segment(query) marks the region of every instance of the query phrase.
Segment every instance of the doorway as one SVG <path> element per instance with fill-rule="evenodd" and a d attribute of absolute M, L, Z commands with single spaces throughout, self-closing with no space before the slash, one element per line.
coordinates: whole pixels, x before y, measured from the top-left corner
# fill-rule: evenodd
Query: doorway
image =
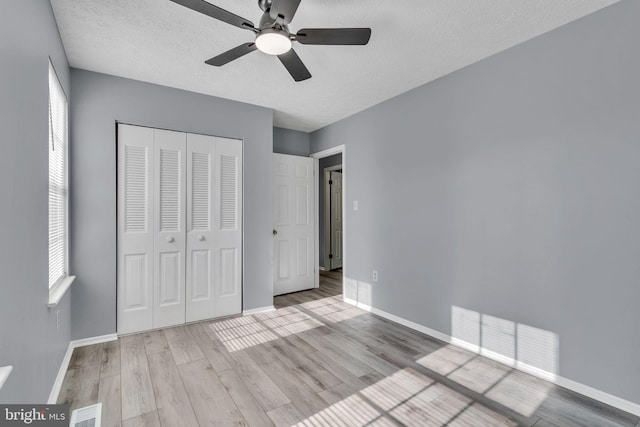
<path fill-rule="evenodd" d="M 342 268 L 342 235 L 343 231 L 342 220 L 342 155 L 340 153 L 320 160 L 319 163 L 323 181 L 321 185 L 319 201 L 319 211 L 320 219 L 319 223 L 320 245 L 320 255 L 319 262 L 321 271 L 330 271 Z M 330 164 L 332 166 L 324 166 Z"/>
<path fill-rule="evenodd" d="M 316 241 L 316 281 L 317 287 L 330 278 L 341 285 L 343 298 L 346 279 L 344 273 L 348 261 L 346 246 L 347 227 L 346 214 L 346 187 L 348 172 L 346 166 L 346 150 L 344 144 L 324 151 L 311 154 L 315 161 L 317 195 L 316 200 L 316 217 L 315 221 Z"/>

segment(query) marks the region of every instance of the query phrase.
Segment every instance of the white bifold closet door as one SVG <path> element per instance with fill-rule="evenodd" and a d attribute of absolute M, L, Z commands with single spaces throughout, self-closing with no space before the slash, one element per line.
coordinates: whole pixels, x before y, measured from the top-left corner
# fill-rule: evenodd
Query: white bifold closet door
<path fill-rule="evenodd" d="M 201 135 L 187 134 L 188 158 L 187 166 L 189 179 L 187 185 L 188 226 L 187 235 L 187 299 L 186 322 L 241 313 L 241 254 L 242 228 L 240 210 L 242 181 L 241 144 L 236 140 L 215 138 L 216 144 L 211 144 L 211 137 Z"/>
<path fill-rule="evenodd" d="M 241 229 L 242 147 L 240 141 L 228 139 L 127 125 L 118 125 L 118 333 L 129 333 L 233 314 L 241 312 Z"/>
<path fill-rule="evenodd" d="M 153 129 L 154 137 L 153 209 L 154 213 L 153 244 L 154 273 L 153 278 L 153 328 L 160 328 L 185 322 L 185 248 L 186 244 L 185 231 L 185 168 L 186 134 L 172 131 Z"/>
<path fill-rule="evenodd" d="M 154 191 L 154 129 L 130 126 L 118 126 L 118 185 L 117 198 L 118 208 L 117 259 L 117 328 L 119 333 L 126 333 L 150 329 L 153 327 L 154 241 L 153 195 Z"/>

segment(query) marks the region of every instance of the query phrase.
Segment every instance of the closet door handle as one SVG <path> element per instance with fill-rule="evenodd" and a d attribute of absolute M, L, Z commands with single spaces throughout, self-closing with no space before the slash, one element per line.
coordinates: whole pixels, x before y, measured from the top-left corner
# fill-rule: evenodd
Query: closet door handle
<path fill-rule="evenodd" d="M 204 241 L 205 240 L 205 236 L 203 235 L 198 235 L 197 239 L 200 241 Z"/>
<path fill-rule="evenodd" d="M 166 239 L 167 242 L 172 243 L 175 241 L 174 237 L 172 236 L 168 236 Z"/>

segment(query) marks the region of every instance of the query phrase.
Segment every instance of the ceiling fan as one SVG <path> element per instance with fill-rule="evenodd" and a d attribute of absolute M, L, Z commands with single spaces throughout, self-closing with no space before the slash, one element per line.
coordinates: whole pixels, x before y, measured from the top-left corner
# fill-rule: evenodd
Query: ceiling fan
<path fill-rule="evenodd" d="M 255 42 L 245 43 L 206 61 L 209 65 L 222 66 L 257 49 L 267 54 L 277 56 L 296 82 L 302 81 L 312 77 L 310 73 L 296 53 L 292 48 L 292 41 L 312 45 L 366 45 L 369 41 L 371 34 L 371 28 L 300 29 L 296 34 L 290 33 L 288 25 L 292 20 L 297 10 L 301 0 L 258 0 L 259 6 L 264 12 L 257 27 L 250 21 L 234 14 L 203 0 L 170 0 L 176 3 L 193 10 L 240 28 L 252 31 L 256 37 Z"/>

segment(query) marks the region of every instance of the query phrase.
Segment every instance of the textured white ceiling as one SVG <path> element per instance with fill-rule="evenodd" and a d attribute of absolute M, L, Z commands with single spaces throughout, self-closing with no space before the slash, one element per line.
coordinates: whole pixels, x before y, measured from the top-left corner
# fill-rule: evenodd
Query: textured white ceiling
<path fill-rule="evenodd" d="M 277 59 L 256 51 L 221 68 L 204 65 L 205 60 L 242 43 L 253 41 L 253 34 L 203 15 L 166 0 L 51 0 L 68 58 L 73 67 L 149 82 L 272 108 L 275 126 L 308 132 L 335 122 L 378 103 L 614 3 L 619 0 L 303 0 L 290 27 L 293 34 L 302 28 L 345 27 L 372 27 L 372 37 L 368 46 L 315 46 L 295 44 L 295 49 L 313 75 L 311 79 L 296 84 Z M 257 0 L 208 0 L 214 4 L 257 23 L 261 15 Z"/>

